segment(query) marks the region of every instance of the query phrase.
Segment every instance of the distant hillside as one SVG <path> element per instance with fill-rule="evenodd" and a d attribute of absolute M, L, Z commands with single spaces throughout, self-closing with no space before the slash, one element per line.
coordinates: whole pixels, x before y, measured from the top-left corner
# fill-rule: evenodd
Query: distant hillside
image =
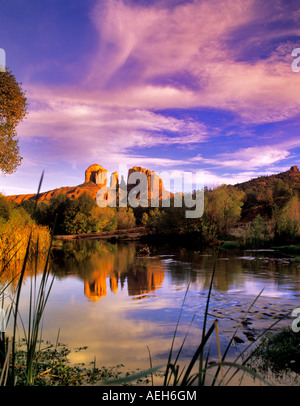
<path fill-rule="evenodd" d="M 300 171 L 297 165 L 291 167 L 288 171 L 272 175 L 266 176 L 261 176 L 242 183 L 236 184 L 235 186 L 245 191 L 250 188 L 271 187 L 275 186 L 276 182 L 280 179 L 284 182 L 288 184 L 292 189 L 300 189 Z"/>
<path fill-rule="evenodd" d="M 246 200 L 243 207 L 242 214 L 242 222 L 246 223 L 253 220 L 259 213 L 263 217 L 270 217 L 273 209 L 276 205 L 282 208 L 293 195 L 298 195 L 300 198 L 300 172 L 298 166 L 292 166 L 288 171 L 268 176 L 263 176 L 241 183 L 234 186 L 244 191 L 246 195 Z"/>

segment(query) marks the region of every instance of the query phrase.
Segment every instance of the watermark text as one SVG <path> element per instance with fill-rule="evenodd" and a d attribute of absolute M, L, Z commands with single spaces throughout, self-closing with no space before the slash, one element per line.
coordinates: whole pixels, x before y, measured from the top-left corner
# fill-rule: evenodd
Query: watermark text
<path fill-rule="evenodd" d="M 6 68 L 6 54 L 4 49 L 0 48 L 0 72 L 5 72 Z"/>
<path fill-rule="evenodd" d="M 99 173 L 96 177 L 96 182 L 100 187 L 96 199 L 97 203 L 99 207 L 149 207 L 153 208 L 160 207 L 171 207 L 171 199 L 174 207 L 185 207 L 185 218 L 198 218 L 202 217 L 204 210 L 204 182 L 202 173 L 182 172 L 177 171 L 169 172 L 166 171 L 157 173 L 153 172 L 144 173 L 143 171 L 132 171 L 128 173 L 126 165 L 119 165 L 119 171 L 114 173 L 104 172 Z M 121 176 L 119 180 L 119 173 Z M 108 184 L 110 179 L 110 186 Z"/>
<path fill-rule="evenodd" d="M 291 65 L 292 71 L 296 73 L 300 72 L 300 48 L 294 48 L 291 55 L 297 59 L 294 59 Z"/>

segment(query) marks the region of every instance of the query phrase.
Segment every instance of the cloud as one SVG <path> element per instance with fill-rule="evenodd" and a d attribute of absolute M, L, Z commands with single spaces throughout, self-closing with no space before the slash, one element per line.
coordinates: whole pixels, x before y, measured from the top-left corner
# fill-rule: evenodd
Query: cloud
<path fill-rule="evenodd" d="M 224 167 L 236 169 L 244 168 L 250 170 L 268 166 L 276 163 L 291 157 L 291 154 L 288 150 L 280 148 L 280 146 L 266 146 L 249 147 L 249 148 L 240 149 L 231 153 L 222 153 L 218 154 L 213 158 L 205 158 L 200 155 L 190 159 L 194 162 L 199 162 L 212 165 L 219 167 Z"/>
<path fill-rule="evenodd" d="M 118 105 L 135 106 L 141 108 L 179 108 L 210 107 L 232 111 L 240 116 L 245 122 L 258 123 L 281 121 L 299 114 L 298 78 L 291 69 L 293 43 L 285 39 L 300 34 L 297 24 L 291 24 L 288 31 L 284 22 L 290 19 L 290 9 L 280 1 L 274 2 L 271 7 L 254 0 L 225 1 L 219 0 L 186 2 L 171 8 L 158 6 L 157 1 L 150 6 L 141 5 L 131 2 L 114 0 L 109 2 L 98 2 L 91 15 L 99 36 L 99 50 L 92 63 L 86 83 L 96 85 L 103 99 L 110 104 L 112 99 Z M 245 52 L 256 44 L 256 58 L 244 58 Z M 258 42 L 262 50 L 268 54 L 259 53 Z M 274 16 L 274 9 L 278 10 L 279 16 Z"/>
<path fill-rule="evenodd" d="M 53 148 L 57 159 L 84 161 L 94 159 L 101 159 L 103 163 L 115 160 L 126 160 L 135 158 L 141 150 L 156 147 L 182 146 L 201 143 L 206 141 L 206 127 L 200 122 L 190 119 L 181 119 L 137 108 L 114 107 L 102 106 L 101 102 L 89 101 L 89 99 L 74 97 L 70 94 L 52 92 L 48 90 L 44 92 L 40 87 L 32 87 L 30 92 L 31 104 L 31 110 L 27 119 L 20 126 L 19 134 L 23 141 L 32 142 L 38 140 L 49 144 L 47 152 L 49 155 L 49 148 Z M 164 165 L 174 161 L 163 158 L 159 161 Z"/>
<path fill-rule="evenodd" d="M 267 171 L 262 172 L 248 171 L 244 171 L 232 174 L 227 173 L 220 175 L 210 171 L 204 170 L 202 173 L 204 181 L 204 185 L 212 188 L 220 186 L 224 184 L 228 184 L 233 185 L 247 181 L 250 179 L 255 178 L 262 175 L 270 175 L 274 172 L 270 171 L 266 172 Z"/>

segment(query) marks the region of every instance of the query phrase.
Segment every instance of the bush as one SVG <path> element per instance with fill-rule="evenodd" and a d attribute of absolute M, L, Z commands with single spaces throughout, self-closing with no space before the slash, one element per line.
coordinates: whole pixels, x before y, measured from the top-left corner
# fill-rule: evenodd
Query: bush
<path fill-rule="evenodd" d="M 228 234 L 229 230 L 240 218 L 243 204 L 246 199 L 246 196 L 244 192 L 231 186 L 223 185 L 213 190 L 207 191 L 205 197 L 205 210 L 204 217 L 207 222 L 212 225 L 214 224 L 217 229 L 218 236 L 223 236 Z"/>
<path fill-rule="evenodd" d="M 280 333 L 270 334 L 264 337 L 261 344 L 258 348 L 252 355 L 252 360 L 256 359 L 258 363 L 258 368 L 263 371 L 266 371 L 270 368 L 275 374 L 280 375 L 287 370 L 287 368 L 298 373 L 300 372 L 300 335 L 285 327 Z"/>
<path fill-rule="evenodd" d="M 50 231 L 48 227 L 37 225 L 23 207 L 17 207 L 11 206 L 8 202 L 7 210 L 1 212 L 5 214 L 5 216 L 0 216 L 0 260 L 3 267 L 10 259 L 12 264 L 24 257 L 30 233 L 32 232 L 32 240 L 30 247 L 29 256 L 33 257 L 37 250 L 42 254 L 48 251 L 50 244 Z M 37 240 L 38 242 L 38 248 L 37 245 Z"/>
<path fill-rule="evenodd" d="M 288 202 L 282 209 L 277 206 L 274 207 L 272 217 L 274 233 L 274 241 L 279 242 L 292 239 L 296 239 L 299 235 L 300 229 L 299 225 L 300 223 L 300 205 L 299 198 L 295 196 L 291 199 Z"/>
<path fill-rule="evenodd" d="M 90 213 L 90 220 L 92 224 L 93 231 L 97 232 L 104 231 L 112 231 L 116 229 L 117 227 L 117 221 L 116 212 L 114 208 L 107 207 L 103 208 L 99 207 L 93 207 Z"/>
<path fill-rule="evenodd" d="M 136 222 L 133 210 L 130 208 L 121 208 L 123 207 L 119 208 L 117 212 L 116 211 L 117 227 L 119 229 L 127 229 L 135 227 Z"/>
<path fill-rule="evenodd" d="M 92 208 L 97 207 L 96 201 L 92 197 L 85 192 L 76 199 L 70 200 L 63 214 L 63 225 L 67 234 L 88 233 L 93 231 L 93 223 L 90 218 L 90 215 Z"/>
<path fill-rule="evenodd" d="M 258 214 L 255 218 L 247 228 L 244 234 L 244 244 L 252 247 L 257 248 L 264 245 L 270 238 L 270 231 L 268 228 L 267 224 L 263 218 L 259 215 Z"/>

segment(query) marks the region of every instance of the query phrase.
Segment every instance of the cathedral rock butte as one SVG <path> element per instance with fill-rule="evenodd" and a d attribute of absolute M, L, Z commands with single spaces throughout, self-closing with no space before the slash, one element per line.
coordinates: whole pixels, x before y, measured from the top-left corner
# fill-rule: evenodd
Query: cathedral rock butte
<path fill-rule="evenodd" d="M 126 181 L 122 178 L 120 181 L 117 171 L 112 174 L 111 179 L 107 179 L 108 171 L 99 164 L 93 164 L 88 167 L 85 172 L 85 179 L 84 183 L 77 186 L 71 186 L 61 187 L 56 189 L 41 193 L 38 196 L 38 202 L 48 202 L 51 198 L 55 198 L 60 194 L 66 194 L 70 199 L 78 198 L 81 194 L 86 193 L 95 199 L 100 188 L 105 186 L 109 189 L 114 188 L 118 194 L 119 187 L 125 186 L 128 192 L 138 184 L 128 184 L 128 177 L 134 172 L 141 172 L 147 175 L 148 183 L 148 199 L 158 197 L 160 199 L 165 198 L 168 193 L 165 189 L 161 178 L 153 171 L 140 167 L 135 166 L 129 169 Z M 15 195 L 7 196 L 7 199 L 11 200 L 18 204 L 26 200 L 36 199 L 36 194 L 23 194 L 21 195 Z M 157 182 L 159 186 L 158 190 L 156 192 L 159 196 L 151 196 L 151 185 L 153 180 Z"/>
<path fill-rule="evenodd" d="M 142 172 L 147 176 L 148 182 L 148 198 L 158 198 L 164 200 L 166 197 L 175 195 L 165 190 L 162 180 L 155 172 L 141 167 L 135 166 L 129 169 L 126 180 L 122 177 L 120 180 L 118 173 L 114 172 L 108 180 L 108 171 L 99 164 L 93 164 L 88 167 L 85 172 L 85 182 L 77 186 L 67 187 L 62 187 L 49 191 L 38 194 L 38 202 L 48 201 L 52 198 L 56 198 L 60 193 L 67 195 L 70 199 L 78 198 L 81 194 L 86 193 L 95 199 L 100 188 L 107 187 L 108 192 L 110 188 L 115 189 L 117 194 L 120 189 L 125 187 L 128 193 L 138 184 L 128 184 L 128 177 L 135 172 Z M 287 183 L 292 189 L 296 190 L 300 198 L 300 169 L 295 165 L 285 172 L 272 175 L 261 176 L 242 183 L 236 184 L 235 187 L 243 190 L 250 187 L 259 188 L 263 188 L 272 187 L 280 179 Z M 6 198 L 19 204 L 23 201 L 37 198 L 35 194 L 17 195 L 6 196 Z M 152 196 L 152 181 L 160 186 L 155 189 Z"/>

